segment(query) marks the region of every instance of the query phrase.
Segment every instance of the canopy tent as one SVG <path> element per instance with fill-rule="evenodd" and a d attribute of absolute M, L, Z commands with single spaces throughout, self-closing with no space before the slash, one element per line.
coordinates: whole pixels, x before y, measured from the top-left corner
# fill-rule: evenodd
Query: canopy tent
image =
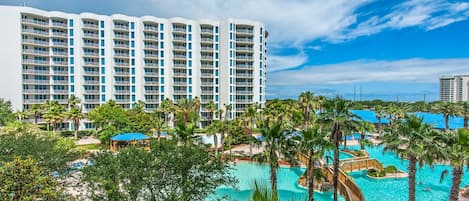
<path fill-rule="evenodd" d="M 149 147 L 149 139 L 151 138 L 144 134 L 140 133 L 123 133 L 118 135 L 111 137 L 110 142 L 110 150 L 114 152 L 119 150 L 121 148 L 126 146 L 130 144 L 135 145 L 141 146 L 147 148 Z"/>

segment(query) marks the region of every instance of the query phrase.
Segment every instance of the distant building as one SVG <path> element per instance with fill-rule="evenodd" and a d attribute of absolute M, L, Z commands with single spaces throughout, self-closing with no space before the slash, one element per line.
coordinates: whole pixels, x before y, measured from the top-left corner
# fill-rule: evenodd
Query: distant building
<path fill-rule="evenodd" d="M 455 76 L 442 76 L 440 79 L 440 101 L 449 102 L 469 101 L 469 75 L 457 75 Z"/>

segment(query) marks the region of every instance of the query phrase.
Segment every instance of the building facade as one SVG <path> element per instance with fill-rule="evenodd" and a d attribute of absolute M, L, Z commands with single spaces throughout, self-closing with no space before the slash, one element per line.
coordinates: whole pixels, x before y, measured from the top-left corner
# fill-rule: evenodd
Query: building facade
<path fill-rule="evenodd" d="M 469 75 L 457 75 L 455 76 L 444 76 L 440 78 L 440 101 L 449 102 L 469 101 Z"/>
<path fill-rule="evenodd" d="M 81 99 L 83 111 L 88 112 L 94 108 L 112 99 L 124 108 L 132 108 L 137 101 L 144 101 L 147 112 L 157 108 L 163 99 L 168 98 L 176 102 L 184 98 L 191 99 L 198 97 L 201 101 L 202 124 L 207 118 L 209 113 L 203 107 L 212 100 L 221 110 L 226 105 L 231 105 L 232 110 L 229 116 L 234 119 L 251 103 L 265 104 L 267 38 L 268 34 L 263 24 L 255 21 L 235 19 L 213 20 L 194 20 L 179 18 L 166 19 L 149 16 L 135 17 L 118 14 L 108 16 L 89 13 L 73 14 L 52 11 L 52 12 L 26 7 L 0 6 L 0 21 L 3 27 L 0 33 L 1 82 L 0 97 L 11 101 L 15 109 L 26 109 L 35 104 L 41 104 L 48 100 L 56 100 L 62 104 L 66 104 L 68 98 L 73 95 Z"/>

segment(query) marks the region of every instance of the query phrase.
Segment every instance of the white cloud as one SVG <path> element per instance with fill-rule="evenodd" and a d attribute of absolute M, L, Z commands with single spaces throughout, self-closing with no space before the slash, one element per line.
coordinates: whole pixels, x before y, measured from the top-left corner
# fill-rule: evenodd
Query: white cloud
<path fill-rule="evenodd" d="M 308 59 L 308 57 L 303 53 L 302 53 L 295 55 L 291 56 L 287 56 L 271 55 L 268 57 L 269 61 L 269 65 L 267 69 L 268 72 L 271 72 L 283 70 L 293 68 L 301 65 L 305 63 Z"/>
<path fill-rule="evenodd" d="M 454 74 L 465 74 L 469 73 L 469 59 L 416 59 L 411 59 L 392 61 L 360 60 L 335 64 L 314 66 L 308 66 L 300 69 L 269 73 L 268 78 L 269 85 L 274 86 L 328 85 L 344 84 L 370 82 L 381 82 L 436 83 L 441 75 Z"/>

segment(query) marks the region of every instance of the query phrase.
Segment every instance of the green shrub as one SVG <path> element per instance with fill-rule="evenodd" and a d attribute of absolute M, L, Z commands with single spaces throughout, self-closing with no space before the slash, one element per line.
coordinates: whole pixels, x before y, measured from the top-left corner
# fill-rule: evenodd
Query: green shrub
<path fill-rule="evenodd" d="M 384 168 L 384 172 L 387 173 L 394 173 L 398 172 L 398 169 L 394 166 L 390 165 L 392 166 L 388 166 Z"/>
<path fill-rule="evenodd" d="M 387 174 L 386 173 L 385 171 L 379 171 L 375 169 L 370 169 L 367 171 L 367 175 L 374 177 L 383 177 Z"/>

